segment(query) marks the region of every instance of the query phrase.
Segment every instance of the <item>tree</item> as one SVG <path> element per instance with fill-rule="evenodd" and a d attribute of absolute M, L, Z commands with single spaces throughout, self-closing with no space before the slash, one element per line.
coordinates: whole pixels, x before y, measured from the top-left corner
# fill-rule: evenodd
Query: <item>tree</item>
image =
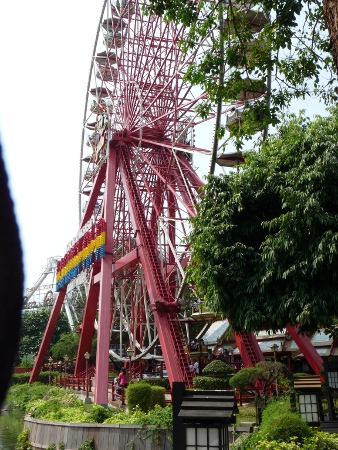
<path fill-rule="evenodd" d="M 235 139 L 238 147 L 242 145 L 243 137 L 249 137 L 259 130 L 266 130 L 269 124 L 276 125 L 281 119 L 280 112 L 291 104 L 292 99 L 317 96 L 328 103 L 337 99 L 337 94 L 334 89 L 336 78 L 336 72 L 330 50 L 327 27 L 324 18 L 322 1 L 318 0 L 309 1 L 301 0 L 230 0 L 226 1 L 198 0 L 150 0 L 146 11 L 162 15 L 167 20 L 172 20 L 185 26 L 187 31 L 181 43 L 181 49 L 185 52 L 193 52 L 197 42 L 203 41 L 205 50 L 197 56 L 187 70 L 185 76 L 187 82 L 201 87 L 208 95 L 204 103 L 199 105 L 198 110 L 203 117 L 207 117 L 219 101 L 228 104 L 236 104 L 242 91 L 246 90 L 252 92 L 268 91 L 253 102 L 246 101 L 241 121 L 231 127 L 230 135 Z M 261 31 L 255 32 L 248 18 L 248 10 L 263 14 L 259 21 L 263 27 Z M 225 133 L 225 126 L 218 128 L 218 135 L 221 139 Z M 326 11 L 338 10 L 336 5 Z M 333 28 L 333 36 L 338 36 L 336 32 L 337 28 Z M 327 5 L 333 0 L 324 0 Z M 334 45 L 338 42 L 331 37 Z"/>
<path fill-rule="evenodd" d="M 71 359 L 76 357 L 79 343 L 80 334 L 72 331 L 68 333 L 62 334 L 59 340 L 52 346 L 50 351 L 52 355 L 55 359 L 63 359 L 65 355 L 68 355 Z"/>
<path fill-rule="evenodd" d="M 37 310 L 25 310 L 22 319 L 21 338 L 19 346 L 19 355 L 21 359 L 28 355 L 37 353 L 41 343 L 50 315 L 50 310 L 46 308 L 42 308 Z M 51 346 L 57 343 L 64 333 L 69 333 L 70 329 L 67 316 L 64 312 L 61 312 L 58 319 L 51 342 Z"/>
<path fill-rule="evenodd" d="M 263 329 L 281 329 L 287 324 L 295 325 L 300 324 L 303 331 L 312 331 L 320 327 L 329 327 L 338 315 L 338 149 L 336 137 L 338 133 L 338 109 L 334 109 L 328 118 L 317 118 L 312 123 L 302 115 L 298 117 L 285 118 L 277 133 L 264 143 L 260 153 L 250 152 L 246 155 L 246 163 L 236 172 L 219 177 L 210 177 L 198 208 L 198 213 L 192 221 L 193 229 L 190 238 L 192 256 L 188 271 L 188 279 L 194 282 L 198 293 L 212 310 L 223 313 L 230 321 L 234 330 L 255 331 Z"/>
<path fill-rule="evenodd" d="M 250 392 L 259 398 L 261 397 L 265 397 L 270 387 L 275 383 L 279 376 L 286 373 L 287 369 L 285 365 L 279 362 L 262 361 L 258 363 L 253 367 L 243 368 L 230 378 L 229 382 L 231 387 L 242 392 Z"/>
<path fill-rule="evenodd" d="M 325 21 L 327 25 L 329 32 L 330 40 L 330 44 L 329 48 L 332 48 L 334 61 L 336 69 L 338 73 L 338 3 L 334 0 L 323 0 L 323 9 Z"/>

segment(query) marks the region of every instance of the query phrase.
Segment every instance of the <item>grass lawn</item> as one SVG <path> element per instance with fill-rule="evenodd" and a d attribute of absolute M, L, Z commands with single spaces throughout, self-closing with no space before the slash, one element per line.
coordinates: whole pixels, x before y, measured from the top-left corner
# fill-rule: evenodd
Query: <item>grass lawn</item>
<path fill-rule="evenodd" d="M 238 406 L 239 412 L 239 414 L 236 414 L 236 424 L 239 425 L 241 421 L 242 422 L 256 422 L 256 411 L 254 401 L 253 401 L 249 403 L 243 403 L 243 406 Z"/>

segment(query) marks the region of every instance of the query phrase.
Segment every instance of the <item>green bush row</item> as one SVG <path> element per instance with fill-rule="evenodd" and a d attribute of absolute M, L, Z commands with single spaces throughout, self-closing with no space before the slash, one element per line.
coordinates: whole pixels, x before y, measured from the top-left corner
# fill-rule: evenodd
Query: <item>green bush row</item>
<path fill-rule="evenodd" d="M 197 389 L 208 390 L 222 390 L 229 389 L 229 379 L 227 378 L 222 378 L 207 376 L 196 376 L 198 377 L 194 377 L 193 381 L 194 385 Z"/>
<path fill-rule="evenodd" d="M 164 407 L 165 405 L 165 396 L 166 388 L 159 386 L 152 386 L 148 383 L 141 381 L 142 382 L 134 383 L 129 385 L 126 391 L 126 395 L 127 403 L 129 411 L 133 411 L 137 409 L 141 411 L 146 413 L 152 409 L 157 405 Z"/>
<path fill-rule="evenodd" d="M 29 383 L 29 379 L 31 374 L 30 372 L 26 372 L 24 373 L 14 373 L 11 378 L 11 382 L 10 385 L 22 384 L 26 384 Z M 38 381 L 45 384 L 49 384 L 49 378 L 51 375 L 51 384 L 55 384 L 55 377 L 60 375 L 62 374 L 58 372 L 54 372 L 45 371 L 41 372 L 40 372 L 39 376 Z"/>
<path fill-rule="evenodd" d="M 142 382 L 150 384 L 152 386 L 160 386 L 166 388 L 164 389 L 168 391 L 171 389 L 170 385 L 169 380 L 168 378 L 145 378 L 141 380 Z"/>
<path fill-rule="evenodd" d="M 308 450 L 338 450 L 338 438 L 337 434 L 331 434 L 320 431 L 314 430 L 312 436 L 304 439 L 303 444 L 295 438 L 291 438 L 289 442 L 283 442 L 280 440 L 275 440 L 271 441 L 263 438 L 257 433 L 251 435 L 241 443 L 231 445 L 231 450 Z"/>

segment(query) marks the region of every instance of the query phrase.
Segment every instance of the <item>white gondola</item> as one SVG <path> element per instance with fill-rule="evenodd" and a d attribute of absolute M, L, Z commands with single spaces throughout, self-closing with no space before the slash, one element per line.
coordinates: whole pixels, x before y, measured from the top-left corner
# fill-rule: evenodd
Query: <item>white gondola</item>
<path fill-rule="evenodd" d="M 97 68 L 97 70 L 96 77 L 104 81 L 109 82 L 116 81 L 117 79 L 118 73 L 117 69 L 112 67 L 106 66 L 102 66 L 98 65 Z"/>
<path fill-rule="evenodd" d="M 120 17 L 126 18 L 130 15 L 133 15 L 135 12 L 135 5 L 133 1 L 129 0 L 122 0 L 122 2 L 119 0 L 114 0 L 116 1 L 112 1 L 112 5 L 114 6 L 117 13 Z"/>
<path fill-rule="evenodd" d="M 246 9 L 245 12 L 246 18 L 251 27 L 251 32 L 253 33 L 257 33 L 261 31 L 264 27 L 264 25 L 268 23 L 268 19 L 264 13 L 259 11 L 257 11 L 250 9 Z M 225 18 L 224 23 L 224 27 L 227 28 L 231 27 L 231 23 L 232 22 Z"/>
<path fill-rule="evenodd" d="M 89 93 L 95 97 L 100 98 L 105 98 L 109 97 L 112 93 L 111 91 L 104 87 L 95 87 L 91 89 L 90 88 Z"/>
<path fill-rule="evenodd" d="M 112 18 L 106 19 L 102 22 L 102 26 L 105 30 L 107 32 L 111 32 L 120 30 L 120 31 L 124 29 L 127 25 L 120 17 L 117 17 L 113 16 Z"/>
<path fill-rule="evenodd" d="M 115 32 L 105 32 L 103 38 L 104 36 L 104 40 L 103 43 L 107 48 L 111 48 L 115 45 L 117 48 L 121 48 L 122 46 L 123 36 L 120 30 Z"/>
<path fill-rule="evenodd" d="M 260 97 L 264 94 L 265 94 L 267 90 L 267 86 L 263 83 L 259 86 L 258 87 L 256 83 L 258 80 L 247 78 L 243 79 L 247 84 L 247 88 L 242 91 L 238 94 L 237 99 L 240 101 L 244 101 L 249 100 L 256 99 Z"/>
<path fill-rule="evenodd" d="M 108 64 L 116 64 L 117 60 L 116 55 L 114 52 L 108 52 L 108 53 L 105 51 L 99 53 L 94 57 L 98 65 L 104 66 Z"/>
<path fill-rule="evenodd" d="M 112 113 L 113 106 L 112 108 L 112 101 L 111 103 L 110 99 L 102 99 L 99 103 L 95 100 L 92 101 L 90 107 L 90 111 L 97 114 L 101 114 L 102 113 L 107 115 Z"/>
<path fill-rule="evenodd" d="M 225 128 L 228 130 L 226 131 L 230 131 L 231 127 L 236 124 L 242 123 L 242 111 L 236 108 L 232 108 L 228 115 L 227 113 L 226 119 L 226 123 Z"/>

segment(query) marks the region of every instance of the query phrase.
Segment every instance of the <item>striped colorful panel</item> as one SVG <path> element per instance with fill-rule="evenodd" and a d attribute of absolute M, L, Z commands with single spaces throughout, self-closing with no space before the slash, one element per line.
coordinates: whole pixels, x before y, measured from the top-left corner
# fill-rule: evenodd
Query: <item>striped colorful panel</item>
<path fill-rule="evenodd" d="M 93 230 L 88 231 L 83 237 L 79 239 L 59 262 L 57 267 L 56 284 L 56 291 L 58 291 L 78 275 L 83 270 L 90 267 L 93 261 L 95 262 L 104 257 L 105 251 L 105 245 L 106 233 L 103 229 L 102 222 L 98 228 L 96 229 L 101 233 L 96 236 Z"/>

